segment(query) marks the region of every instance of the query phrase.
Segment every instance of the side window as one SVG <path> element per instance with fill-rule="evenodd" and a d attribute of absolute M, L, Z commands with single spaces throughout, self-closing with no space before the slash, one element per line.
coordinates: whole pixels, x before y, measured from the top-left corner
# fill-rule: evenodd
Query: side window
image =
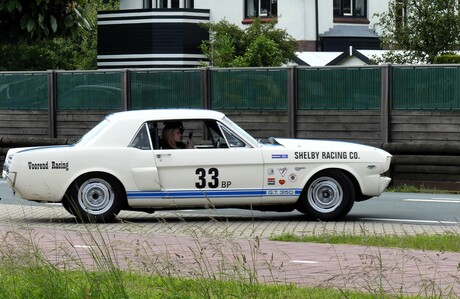
<path fill-rule="evenodd" d="M 203 131 L 203 120 L 197 119 L 173 119 L 175 120 L 167 119 L 169 120 L 158 121 L 158 126 L 157 131 L 160 138 L 159 144 L 159 148 L 164 150 L 177 149 L 192 149 L 208 147 L 204 140 Z"/>
<path fill-rule="evenodd" d="M 161 120 L 154 124 L 149 123 L 150 134 L 152 137 L 153 148 L 157 148 L 162 150 L 181 149 L 201 149 L 226 148 L 247 147 L 247 144 L 230 128 L 214 120 L 202 119 L 179 119 L 169 120 Z M 158 136 L 159 140 L 156 142 L 160 145 L 156 147 L 154 136 Z"/>
<path fill-rule="evenodd" d="M 236 134 L 232 130 L 226 126 L 218 122 L 213 120 L 209 121 L 206 121 L 206 125 L 208 134 L 211 140 L 213 148 L 230 148 L 245 147 L 249 146 Z"/>
<path fill-rule="evenodd" d="M 223 133 L 226 140 L 227 144 L 229 148 L 242 147 L 246 147 L 246 144 L 239 138 L 233 134 L 230 130 L 225 127 L 221 126 L 221 129 Z"/>
<path fill-rule="evenodd" d="M 129 145 L 129 147 L 132 147 L 137 148 L 143 150 L 151 150 L 152 148 L 150 140 L 149 132 L 148 131 L 147 124 L 143 124 L 141 128 L 138 131 Z"/>

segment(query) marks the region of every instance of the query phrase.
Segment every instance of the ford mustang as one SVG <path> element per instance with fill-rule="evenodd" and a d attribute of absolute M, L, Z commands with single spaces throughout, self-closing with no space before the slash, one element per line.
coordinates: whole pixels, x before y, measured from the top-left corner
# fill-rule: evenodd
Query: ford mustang
<path fill-rule="evenodd" d="M 371 146 L 335 141 L 277 138 L 271 137 L 264 141 L 256 140 L 222 113 L 210 110 L 190 109 L 160 109 L 118 112 L 109 115 L 73 145 L 15 148 L 8 151 L 3 169 L 3 176 L 19 197 L 32 201 L 45 202 L 60 202 L 67 211 L 83 222 L 110 222 L 123 210 L 147 211 L 199 208 L 246 208 L 265 211 L 287 211 L 298 210 L 311 218 L 325 221 L 338 219 L 348 214 L 355 202 L 362 201 L 381 194 L 391 181 L 385 174 L 390 168 L 391 154 Z"/>

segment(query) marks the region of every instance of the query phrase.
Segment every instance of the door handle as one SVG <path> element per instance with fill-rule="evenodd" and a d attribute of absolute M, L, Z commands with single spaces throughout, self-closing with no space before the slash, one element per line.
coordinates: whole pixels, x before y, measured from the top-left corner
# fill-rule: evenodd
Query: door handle
<path fill-rule="evenodd" d="M 171 153 L 166 153 L 168 154 L 156 154 L 156 156 L 159 160 L 162 156 L 171 156 Z"/>

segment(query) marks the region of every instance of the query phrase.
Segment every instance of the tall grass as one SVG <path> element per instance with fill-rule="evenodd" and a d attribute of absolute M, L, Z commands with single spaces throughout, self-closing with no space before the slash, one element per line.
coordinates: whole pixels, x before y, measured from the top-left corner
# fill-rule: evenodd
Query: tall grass
<path fill-rule="evenodd" d="M 242 242 L 234 236 L 234 231 L 214 236 L 206 231 L 210 228 L 192 226 L 189 238 L 170 236 L 152 235 L 156 242 L 142 236 L 137 239 L 119 239 L 123 234 L 104 233 L 100 228 L 110 224 L 90 224 L 83 224 L 83 232 L 68 231 L 62 241 L 55 238 L 54 244 L 44 249 L 42 242 L 43 234 L 31 227 L 9 232 L 1 236 L 0 255 L 0 298 L 277 298 L 408 298 L 404 288 L 388 285 L 387 277 L 388 267 L 379 252 L 363 257 L 363 263 L 356 266 L 357 271 L 343 270 L 339 277 L 327 281 L 319 287 L 301 287 L 288 283 L 283 274 L 284 266 L 274 263 L 274 257 L 266 254 L 258 237 Z M 425 281 L 425 289 L 413 298 L 456 298 L 456 294 L 449 290 L 441 289 L 431 281 Z M 450 242 L 453 246 L 458 248 L 458 235 L 453 234 L 444 238 L 430 240 L 434 236 L 421 236 L 413 242 L 425 244 L 424 250 L 432 250 L 433 246 Z M 382 240 L 391 240 L 391 236 L 376 237 L 372 244 L 362 242 L 372 240 L 373 236 L 349 236 L 351 240 L 365 246 L 382 246 Z M 323 235 L 323 243 L 344 243 L 345 236 Z M 170 250 L 169 245 L 174 238 L 188 241 L 181 244 L 181 251 Z M 398 235 L 393 246 L 407 246 Z M 226 225 L 211 221 L 209 225 Z M 442 250 L 454 251 L 445 245 Z M 86 248 L 76 249 L 82 243 Z M 336 279 L 344 283 L 335 285 Z M 342 258 L 337 255 L 339 266 Z M 358 280 L 360 285 L 352 284 Z M 132 231 L 137 231 L 134 224 Z M 291 238 L 296 236 L 282 235 Z"/>
<path fill-rule="evenodd" d="M 17 232 L 9 232 L 2 236 L 0 251 L 0 298 L 136 298 L 327 298 L 372 298 L 372 295 L 345 290 L 299 287 L 282 281 L 267 283 L 259 281 L 259 264 L 265 264 L 267 272 L 271 273 L 271 258 L 263 256 L 258 239 L 250 240 L 247 245 L 250 249 L 250 256 L 245 256 L 240 244 L 224 236 L 216 239 L 192 238 L 193 243 L 184 244 L 184 255 L 170 254 L 167 249 L 161 254 L 153 255 L 147 244 L 137 242 L 133 260 L 126 261 L 117 254 L 118 247 L 104 238 L 95 225 L 88 225 L 88 231 L 81 232 L 77 241 L 74 234 L 66 238 L 66 243 L 57 243 L 51 252 L 45 252 L 39 245 L 43 236 L 32 230 Z M 79 253 L 73 246 L 81 241 L 88 245 L 86 254 Z"/>

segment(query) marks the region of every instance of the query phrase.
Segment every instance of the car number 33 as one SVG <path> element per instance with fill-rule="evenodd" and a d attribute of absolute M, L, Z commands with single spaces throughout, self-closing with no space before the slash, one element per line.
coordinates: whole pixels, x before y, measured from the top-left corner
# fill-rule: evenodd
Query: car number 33
<path fill-rule="evenodd" d="M 196 188 L 197 188 L 201 189 L 206 187 L 213 188 L 218 188 L 219 186 L 219 170 L 216 168 L 209 168 L 207 172 L 204 168 L 197 168 L 195 172 L 198 176 L 199 181 L 195 183 Z M 224 186 L 221 187 L 225 188 Z"/>

